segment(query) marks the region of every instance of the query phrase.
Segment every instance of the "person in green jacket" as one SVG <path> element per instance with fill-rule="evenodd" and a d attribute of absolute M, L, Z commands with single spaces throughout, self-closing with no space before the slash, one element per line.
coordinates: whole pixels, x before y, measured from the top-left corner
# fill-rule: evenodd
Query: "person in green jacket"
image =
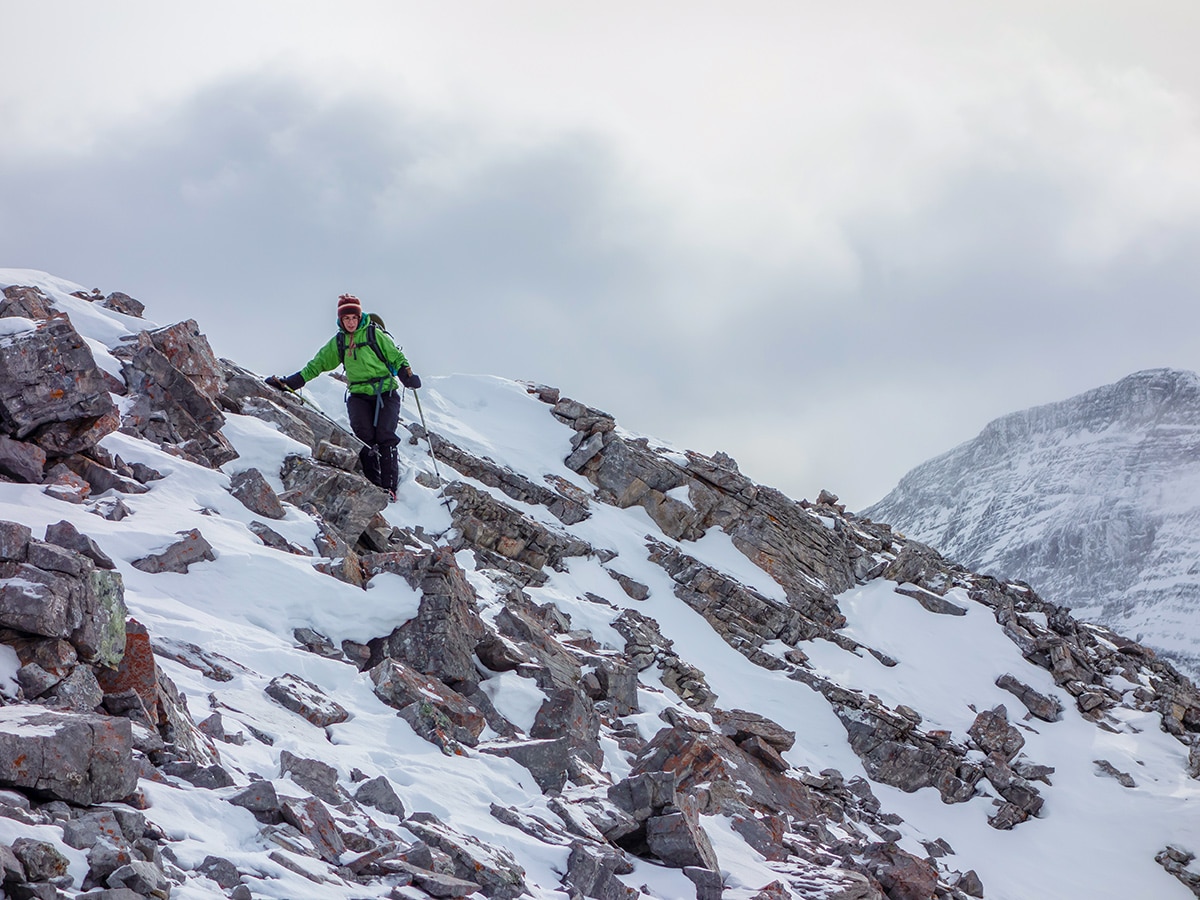
<path fill-rule="evenodd" d="M 401 404 L 397 383 L 412 389 L 420 388 L 421 380 L 412 370 L 408 360 L 387 332 L 363 315 L 360 299 L 344 293 L 339 298 L 337 309 L 339 332 L 317 352 L 313 359 L 300 371 L 287 377 L 271 376 L 265 381 L 275 388 L 297 390 L 321 373 L 343 366 L 348 381 L 347 410 L 352 430 L 366 446 L 359 453 L 365 475 L 373 483 L 387 491 L 394 501 L 399 478 L 397 429 Z"/>

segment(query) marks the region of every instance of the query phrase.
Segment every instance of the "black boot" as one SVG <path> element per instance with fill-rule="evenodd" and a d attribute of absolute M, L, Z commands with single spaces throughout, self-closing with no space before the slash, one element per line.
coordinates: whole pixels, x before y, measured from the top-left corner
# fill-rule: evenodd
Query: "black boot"
<path fill-rule="evenodd" d="M 398 484 L 399 473 L 398 452 L 396 444 L 380 447 L 380 465 L 381 477 L 380 486 L 389 492 L 394 500 Z"/>
<path fill-rule="evenodd" d="M 372 483 L 378 486 L 383 486 L 381 475 L 381 460 L 379 450 L 376 446 L 365 446 L 359 454 L 365 477 Z"/>

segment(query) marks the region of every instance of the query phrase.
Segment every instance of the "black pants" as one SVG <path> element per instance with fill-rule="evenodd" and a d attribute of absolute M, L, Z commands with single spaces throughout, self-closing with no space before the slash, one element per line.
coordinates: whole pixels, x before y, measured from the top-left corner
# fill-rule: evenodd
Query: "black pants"
<path fill-rule="evenodd" d="M 383 489 L 395 492 L 399 475 L 397 446 L 399 442 L 397 430 L 401 405 L 399 392 L 390 390 L 377 397 L 373 394 L 350 394 L 347 399 L 347 410 L 351 427 L 356 436 L 367 445 L 359 454 L 366 478 Z"/>

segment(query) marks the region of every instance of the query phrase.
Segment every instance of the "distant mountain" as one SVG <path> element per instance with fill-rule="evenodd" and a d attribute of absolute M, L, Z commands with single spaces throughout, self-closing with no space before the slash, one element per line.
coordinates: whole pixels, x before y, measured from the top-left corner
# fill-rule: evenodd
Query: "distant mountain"
<path fill-rule="evenodd" d="M 1072 398 L 1005 416 L 990 423 L 976 438 L 911 470 L 891 493 L 862 513 L 929 544 L 973 570 L 1025 580 L 1054 602 L 1071 607 L 1077 617 L 1099 621 L 1161 652 L 1194 675 L 1200 671 L 1200 378 L 1194 372 L 1160 369 L 1144 371 Z"/>

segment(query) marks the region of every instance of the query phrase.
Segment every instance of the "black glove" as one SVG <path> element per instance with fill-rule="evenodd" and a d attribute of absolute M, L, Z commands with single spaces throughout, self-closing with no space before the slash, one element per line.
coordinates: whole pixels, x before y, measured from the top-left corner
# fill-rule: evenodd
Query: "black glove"
<path fill-rule="evenodd" d="M 300 373 L 296 373 L 287 377 L 271 376 L 265 379 L 265 383 L 274 388 L 285 391 L 295 391 L 304 386 L 306 382 Z"/>
<path fill-rule="evenodd" d="M 416 390 L 421 387 L 421 378 L 410 370 L 412 369 L 406 367 L 400 371 L 399 376 L 401 382 L 405 387 Z"/>

